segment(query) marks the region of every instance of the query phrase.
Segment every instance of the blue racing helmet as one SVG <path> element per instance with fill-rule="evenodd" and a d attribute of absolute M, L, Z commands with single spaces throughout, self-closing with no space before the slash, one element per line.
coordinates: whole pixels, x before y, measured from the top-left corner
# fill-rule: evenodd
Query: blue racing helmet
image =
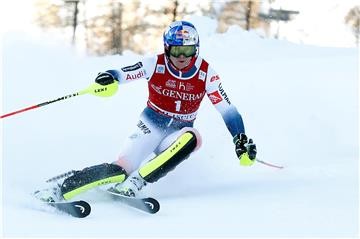
<path fill-rule="evenodd" d="M 165 52 L 166 56 L 169 56 L 169 53 L 171 46 L 195 46 L 196 48 L 196 52 L 195 57 L 197 57 L 199 53 L 199 36 L 197 31 L 193 24 L 189 22 L 185 21 L 175 21 L 166 29 L 163 35 L 163 37 Z"/>

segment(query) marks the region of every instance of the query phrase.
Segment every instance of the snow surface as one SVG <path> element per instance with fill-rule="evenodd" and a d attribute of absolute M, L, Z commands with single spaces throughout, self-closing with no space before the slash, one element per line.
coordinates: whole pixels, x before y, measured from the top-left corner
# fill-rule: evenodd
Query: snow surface
<path fill-rule="evenodd" d="M 221 117 L 206 98 L 203 103 L 195 126 L 203 136 L 203 147 L 190 158 L 158 182 L 145 188 L 145 193 L 158 199 L 162 206 L 157 215 L 147 215 L 112 201 L 99 190 L 92 190 L 77 198 L 87 200 L 92 206 L 92 215 L 82 220 L 58 213 L 50 213 L 52 209 L 45 208 L 31 198 L 30 193 L 42 186 L 45 179 L 66 171 L 115 160 L 125 138 L 135 129 L 138 117 L 145 105 L 147 96 L 146 81 L 140 81 L 121 86 L 117 94 L 110 98 L 99 98 L 91 95 L 81 96 L 20 114 L 2 120 L 3 134 L 2 172 L 3 178 L 3 234 L 7 237 L 54 237 L 109 237 L 175 237 L 179 236 L 228 237 L 270 237 L 320 236 L 353 237 L 359 235 L 358 126 L 359 107 L 358 102 L 358 50 L 354 48 L 328 48 L 292 44 L 287 42 L 261 38 L 233 26 L 226 34 L 217 34 L 213 32 L 215 22 L 205 18 L 192 18 L 201 36 L 201 55 L 209 61 L 222 78 L 228 95 L 243 116 L 247 134 L 257 142 L 259 159 L 284 166 L 282 171 L 258 163 L 249 168 L 240 166 L 234 152 L 232 140 Z M 76 53 L 73 49 L 49 42 L 41 42 L 20 34 L 7 34 L 3 40 L 3 114 L 81 90 L 91 84 L 97 72 L 137 62 L 139 56 L 127 51 L 123 56 L 89 57 Z"/>

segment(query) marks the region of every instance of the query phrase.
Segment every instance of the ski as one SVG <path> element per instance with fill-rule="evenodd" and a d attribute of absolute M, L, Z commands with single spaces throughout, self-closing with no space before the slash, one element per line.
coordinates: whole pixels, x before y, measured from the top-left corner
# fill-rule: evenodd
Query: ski
<path fill-rule="evenodd" d="M 70 215 L 77 218 L 83 218 L 89 215 L 91 211 L 91 207 L 87 202 L 80 200 L 79 201 L 63 202 L 45 202 L 45 204 L 55 208 L 60 211 Z"/>
<path fill-rule="evenodd" d="M 129 206 L 148 213 L 153 214 L 157 213 L 160 209 L 160 205 L 158 201 L 155 199 L 150 197 L 142 198 L 131 197 L 125 196 L 115 192 L 114 192 L 111 188 L 106 191 L 107 192 L 111 195 L 114 200 L 119 201 Z"/>

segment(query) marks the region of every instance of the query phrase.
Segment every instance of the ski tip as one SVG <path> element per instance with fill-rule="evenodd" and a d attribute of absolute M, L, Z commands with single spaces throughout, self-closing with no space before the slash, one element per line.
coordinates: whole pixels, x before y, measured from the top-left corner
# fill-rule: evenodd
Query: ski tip
<path fill-rule="evenodd" d="M 91 212 L 91 208 L 90 204 L 82 200 L 79 201 L 75 203 L 77 204 L 73 205 L 79 209 L 78 212 L 80 212 L 76 215 L 80 218 L 83 218 L 88 216 Z"/>
<path fill-rule="evenodd" d="M 156 199 L 152 198 L 146 198 L 145 200 L 144 198 L 144 203 L 148 209 L 148 211 L 150 214 L 154 214 L 158 212 L 160 209 L 160 204 Z"/>
<path fill-rule="evenodd" d="M 140 210 L 148 213 L 153 214 L 157 213 L 160 209 L 160 204 L 156 199 L 149 197 L 142 198 L 136 197 L 131 197 L 120 194 L 111 190 L 107 190 L 107 192 L 111 194 L 113 198 L 114 199 L 118 200 L 132 207 L 136 208 Z"/>
<path fill-rule="evenodd" d="M 50 206 L 51 206 L 65 213 L 77 218 L 83 218 L 88 216 L 91 212 L 91 206 L 87 202 L 80 200 L 79 201 L 63 202 L 50 202 L 46 204 Z"/>

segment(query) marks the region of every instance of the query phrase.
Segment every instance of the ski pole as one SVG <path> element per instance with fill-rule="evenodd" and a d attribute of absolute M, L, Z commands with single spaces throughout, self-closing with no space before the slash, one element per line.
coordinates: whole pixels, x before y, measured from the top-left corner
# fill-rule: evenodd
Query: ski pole
<path fill-rule="evenodd" d="M 279 166 L 265 162 L 261 160 L 257 159 L 255 160 L 260 163 L 261 163 L 270 167 L 278 168 L 279 169 L 283 169 L 284 167 L 283 166 Z"/>
<path fill-rule="evenodd" d="M 114 82 L 108 85 L 101 85 L 97 83 L 92 84 L 87 88 L 78 92 L 72 94 L 66 95 L 56 99 L 47 101 L 42 103 L 38 104 L 28 107 L 9 113 L 0 116 L 0 119 L 14 115 L 20 113 L 34 109 L 38 108 L 57 102 L 71 98 L 82 95 L 89 94 L 102 97 L 107 97 L 111 96 L 115 94 L 118 88 L 118 83 L 119 82 L 115 81 Z"/>

